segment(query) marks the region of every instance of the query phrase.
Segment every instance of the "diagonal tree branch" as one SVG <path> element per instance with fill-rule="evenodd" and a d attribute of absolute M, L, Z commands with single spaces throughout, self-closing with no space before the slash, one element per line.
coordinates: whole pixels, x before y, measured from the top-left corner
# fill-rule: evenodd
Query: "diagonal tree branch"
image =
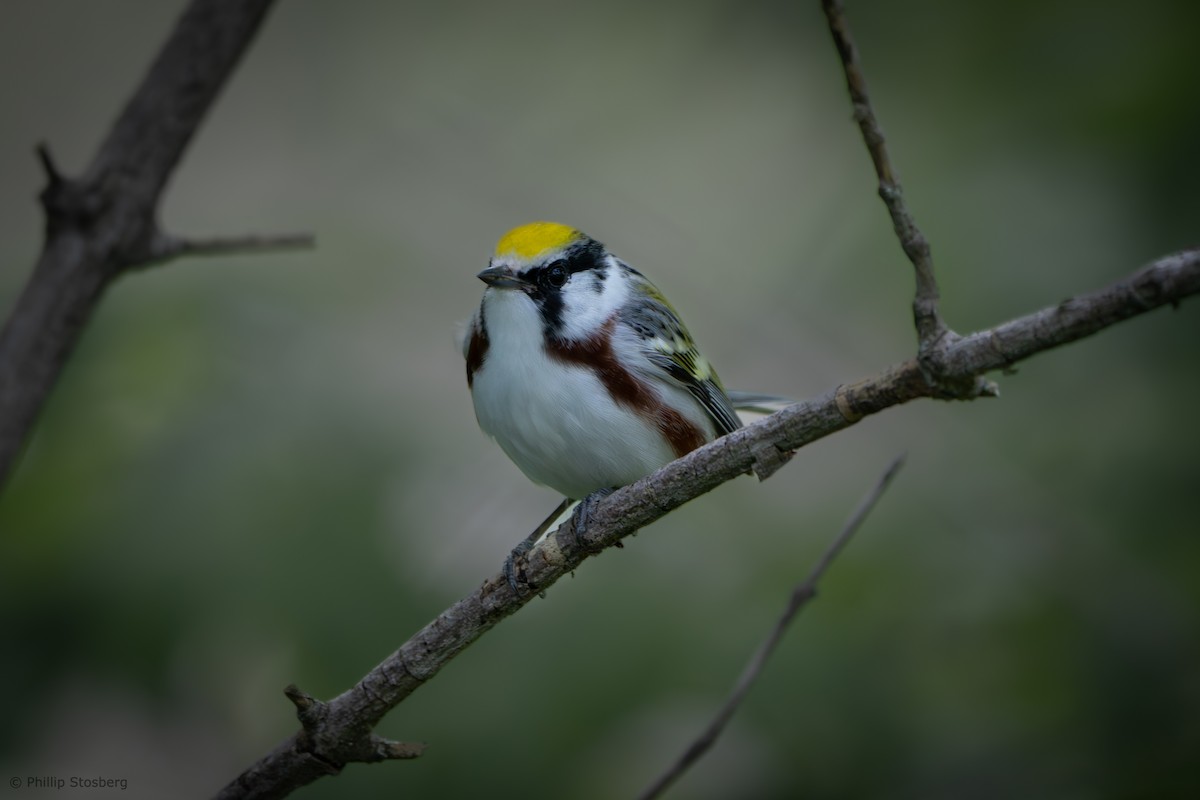
<path fill-rule="evenodd" d="M 596 505 L 586 532 L 577 538 L 568 521 L 529 552 L 523 573 L 528 585 L 515 592 L 502 571 L 492 576 L 480 588 L 447 609 L 343 694 L 323 704 L 322 717 L 287 739 L 221 790 L 219 798 L 277 798 L 370 753 L 371 732 L 384 716 L 477 639 L 590 557 L 715 487 L 751 470 L 764 452 L 787 453 L 847 427 L 869 415 L 920 398 L 961 399 L 995 394 L 994 386 L 980 377 L 984 372 L 1008 367 L 1033 355 L 1085 337 L 1118 322 L 1200 292 L 1200 248 L 1162 258 L 1113 284 L 978 333 L 937 344 L 942 373 L 934 383 L 915 357 L 893 365 L 874 376 L 789 407 L 707 445 L 605 498 Z"/>
<path fill-rule="evenodd" d="M 768 635 L 751 657 L 726 701 L 703 732 L 692 742 L 672 765 L 665 771 L 639 796 L 639 800 L 652 800 L 662 795 L 666 790 L 710 749 L 742 703 L 755 683 L 795 617 L 817 595 L 817 584 L 865 520 L 904 463 L 904 455 L 893 460 L 870 491 L 864 497 L 805 579 L 794 587 L 784 610 Z"/>
<path fill-rule="evenodd" d="M 233 240 L 219 247 L 190 245 L 159 232 L 155 211 L 167 181 L 211 105 L 252 40 L 274 0 L 192 0 L 81 178 L 69 178 L 56 166 L 45 143 L 36 148 L 48 181 L 40 197 L 45 214 L 45 239 L 41 255 L 0 334 L 0 488 L 12 470 L 38 414 L 103 293 L 116 277 L 132 268 L 187 253 L 233 251 Z M 265 247 L 306 245 L 312 239 L 265 242 L 249 237 L 236 249 L 259 250 Z"/>

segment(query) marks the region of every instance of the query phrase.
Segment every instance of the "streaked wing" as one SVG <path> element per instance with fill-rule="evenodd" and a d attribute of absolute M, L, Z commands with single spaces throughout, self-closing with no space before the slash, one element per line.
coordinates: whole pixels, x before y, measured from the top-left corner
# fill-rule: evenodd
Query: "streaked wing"
<path fill-rule="evenodd" d="M 741 427 L 741 423 L 715 371 L 695 346 L 691 336 L 674 310 L 658 290 L 639 273 L 631 270 L 634 281 L 642 286 L 638 300 L 625 306 L 620 313 L 621 321 L 640 335 L 644 344 L 643 354 L 652 365 L 660 371 L 660 377 L 667 377 L 684 388 L 700 403 L 714 423 L 719 435 L 727 434 Z"/>

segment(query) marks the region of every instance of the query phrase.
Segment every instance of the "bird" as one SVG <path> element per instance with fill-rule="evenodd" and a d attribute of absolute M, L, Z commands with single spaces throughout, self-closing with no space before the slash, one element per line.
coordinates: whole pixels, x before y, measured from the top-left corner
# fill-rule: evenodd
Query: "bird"
<path fill-rule="evenodd" d="M 539 221 L 518 226 L 501 236 L 487 266 L 476 276 L 486 284 L 480 304 L 467 324 L 463 344 L 467 381 L 478 423 L 530 480 L 560 492 L 566 500 L 505 563 L 512 584 L 512 564 L 555 519 L 577 500 L 575 533 L 584 529 L 591 508 L 599 498 L 742 426 L 732 399 L 670 302 L 648 278 L 582 231 L 562 223 Z M 742 407 L 760 409 L 781 398 L 736 392 Z"/>

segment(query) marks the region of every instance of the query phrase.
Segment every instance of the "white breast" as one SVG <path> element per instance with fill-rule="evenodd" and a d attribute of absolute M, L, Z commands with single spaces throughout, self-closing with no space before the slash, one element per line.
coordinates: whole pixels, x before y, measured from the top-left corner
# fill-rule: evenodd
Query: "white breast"
<path fill-rule="evenodd" d="M 474 376 L 472 391 L 477 420 L 531 480 L 548 486 L 575 500 L 596 490 L 625 485 L 671 461 L 675 457 L 668 443 L 652 423 L 625 407 L 616 404 L 592 371 L 550 359 L 543 350 L 540 316 L 532 301 L 522 291 L 486 289 L 482 308 L 490 340 L 484 362 Z"/>

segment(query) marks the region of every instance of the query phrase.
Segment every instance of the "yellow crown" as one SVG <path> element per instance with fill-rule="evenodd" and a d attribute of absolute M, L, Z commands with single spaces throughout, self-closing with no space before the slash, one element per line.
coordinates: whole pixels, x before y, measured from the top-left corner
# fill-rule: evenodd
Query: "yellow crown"
<path fill-rule="evenodd" d="M 581 232 L 568 226 L 552 222 L 539 221 L 523 225 L 513 229 L 502 236 L 497 244 L 495 253 L 496 257 L 511 256 L 525 260 L 529 260 L 549 251 L 561 249 L 570 244 L 586 237 Z"/>

